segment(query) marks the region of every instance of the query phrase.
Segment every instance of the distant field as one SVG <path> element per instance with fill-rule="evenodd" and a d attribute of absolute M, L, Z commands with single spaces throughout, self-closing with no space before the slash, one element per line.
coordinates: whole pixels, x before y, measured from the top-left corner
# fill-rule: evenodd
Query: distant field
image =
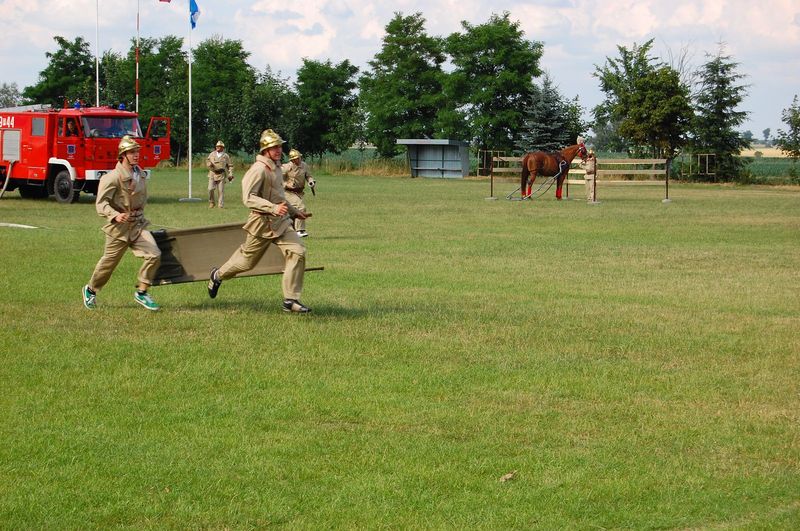
<path fill-rule="evenodd" d="M 309 197 L 308 265 L 326 268 L 307 275 L 303 301 L 315 310 L 308 316 L 284 315 L 280 309 L 279 276 L 227 280 L 211 301 L 202 282 L 151 289 L 163 311 L 149 314 L 131 299 L 139 260 L 126 255 L 92 312 L 83 309 L 80 293 L 103 249 L 102 222 L 88 196 L 75 205 L 20 199 L 16 191 L 0 200 L 0 223 L 32 225 L 39 229 L 0 228 L 0 317 L 0 528 L 5 529 L 634 529 L 798 529 L 800 507 L 800 187 L 673 184 L 667 205 L 660 186 L 603 186 L 600 205 L 554 200 L 552 191 L 536 202 L 487 201 L 488 181 L 436 180 L 319 174 L 316 197 Z M 223 211 L 177 200 L 188 195 L 185 172 L 157 169 L 150 183 L 152 200 L 145 214 L 158 226 L 182 228 L 240 221 L 248 215 L 232 185 Z M 196 172 L 193 195 L 204 197 L 203 172 Z M 517 184 L 500 182 L 494 194 L 504 196 Z"/>
<path fill-rule="evenodd" d="M 753 149 L 743 150 L 740 156 L 750 157 L 754 157 L 757 150 L 762 153 L 763 157 L 770 158 L 787 158 L 786 154 L 777 148 L 771 147 L 758 147 Z"/>

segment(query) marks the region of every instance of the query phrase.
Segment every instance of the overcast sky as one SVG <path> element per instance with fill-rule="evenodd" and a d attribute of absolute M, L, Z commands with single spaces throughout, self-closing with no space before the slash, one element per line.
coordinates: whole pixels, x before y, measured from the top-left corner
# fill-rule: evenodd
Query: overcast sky
<path fill-rule="evenodd" d="M 512 20 L 519 21 L 527 39 L 544 42 L 542 65 L 566 98 L 578 97 L 587 111 L 604 99 L 593 73 L 596 65 L 603 65 L 607 57 L 618 58 L 617 45 L 630 47 L 655 38 L 653 54 L 667 61 L 688 49 L 691 64 L 696 68 L 706 61 L 706 53 L 716 54 L 719 42 L 726 42 L 726 53 L 740 64 L 739 73 L 746 74 L 749 94 L 740 109 L 751 113 L 743 128 L 760 138 L 764 129 L 787 128 L 781 121 L 781 111 L 791 105 L 793 95 L 800 94 L 800 0 L 549 0 L 527 1 L 499 0 L 403 0 L 368 2 L 361 0 L 307 0 L 292 2 L 273 0 L 197 0 L 201 15 L 191 38 L 194 45 L 214 35 L 242 41 L 252 65 L 261 72 L 267 64 L 292 80 L 303 57 L 338 62 L 347 59 L 361 68 L 379 51 L 385 27 L 395 12 L 424 14 L 428 35 L 446 36 L 461 29 L 461 20 L 481 25 L 494 13 L 509 12 Z M 20 89 L 34 83 L 47 63 L 45 53 L 56 49 L 52 36 L 83 37 L 95 48 L 96 14 L 99 10 L 99 48 L 125 54 L 136 34 L 137 3 L 139 5 L 141 37 L 188 36 L 188 0 L 171 0 L 170 4 L 152 0 L 0 0 L 0 83 L 17 83 Z"/>

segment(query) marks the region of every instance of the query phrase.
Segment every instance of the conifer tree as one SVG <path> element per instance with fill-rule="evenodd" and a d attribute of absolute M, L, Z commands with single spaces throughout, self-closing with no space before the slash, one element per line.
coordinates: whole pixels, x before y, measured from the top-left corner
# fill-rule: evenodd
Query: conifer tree
<path fill-rule="evenodd" d="M 566 127 L 566 107 L 557 89 L 553 84 L 549 74 L 545 73 L 543 79 L 541 87 L 534 87 L 534 93 L 528 106 L 519 139 L 516 143 L 517 148 L 524 152 L 533 151 L 556 151 L 564 147 L 564 131 Z"/>
<path fill-rule="evenodd" d="M 693 127 L 693 146 L 697 152 L 714 153 L 716 161 L 715 174 L 720 180 L 735 180 L 743 170 L 745 163 L 739 156 L 741 150 L 749 148 L 750 144 L 736 128 L 744 123 L 749 113 L 737 109 L 747 95 L 747 86 L 740 83 L 746 76 L 738 72 L 739 63 L 734 62 L 730 56 L 724 54 L 724 44 L 720 43 L 717 54 L 709 59 L 698 71 L 698 89 L 694 97 L 695 103 L 695 115 Z"/>

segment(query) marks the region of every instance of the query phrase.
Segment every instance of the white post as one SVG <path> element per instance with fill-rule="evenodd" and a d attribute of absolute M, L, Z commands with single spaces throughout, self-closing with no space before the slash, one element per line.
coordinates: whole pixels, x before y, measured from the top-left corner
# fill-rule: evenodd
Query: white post
<path fill-rule="evenodd" d="M 96 67 L 96 101 L 95 106 L 99 108 L 99 0 L 96 0 L 96 55 L 95 59 Z"/>
<path fill-rule="evenodd" d="M 189 46 L 188 55 L 189 60 L 188 65 L 188 140 L 188 197 L 179 199 L 179 201 L 192 202 L 200 201 L 200 198 L 192 198 L 192 65 L 193 59 L 191 34 L 192 30 L 191 21 L 190 17 L 188 33 L 188 42 Z"/>
<path fill-rule="evenodd" d="M 192 154 L 193 150 L 192 141 L 192 71 L 193 55 L 191 33 L 191 24 L 189 30 L 189 47 L 188 84 L 188 162 L 189 184 L 189 191 L 188 198 L 192 199 Z"/>
<path fill-rule="evenodd" d="M 135 111 L 138 115 L 139 107 L 139 58 L 140 36 L 140 0 L 137 0 L 137 8 L 136 31 L 136 39 L 135 62 Z"/>

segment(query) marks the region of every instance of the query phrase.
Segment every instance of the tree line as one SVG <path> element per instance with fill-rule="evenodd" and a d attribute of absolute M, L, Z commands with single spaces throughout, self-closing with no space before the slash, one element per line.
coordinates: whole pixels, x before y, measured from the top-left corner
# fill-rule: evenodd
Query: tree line
<path fill-rule="evenodd" d="M 540 65 L 544 44 L 526 38 L 518 21 L 511 20 L 509 13 L 493 14 L 484 24 L 461 23 L 461 30 L 445 37 L 428 35 L 422 13 L 407 15 L 397 12 L 387 25 L 382 47 L 363 71 L 346 60 L 339 63 L 304 59 L 293 83 L 267 65 L 259 70 L 248 63 L 250 56 L 241 41 L 213 37 L 198 44 L 192 53 L 192 137 L 197 149 L 208 150 L 221 138 L 231 150 L 253 151 L 261 129 L 271 127 L 308 155 L 318 157 L 327 152 L 340 153 L 354 144 L 375 146 L 377 157 L 393 157 L 398 153 L 397 138 L 452 138 L 466 140 L 476 149 L 512 152 L 560 149 L 592 129 L 595 149 L 670 159 L 685 150 L 716 154 L 718 176 L 734 180 L 744 167 L 739 154 L 753 139 L 737 131 L 749 113 L 738 109 L 747 94 L 746 77 L 721 45 L 698 70 L 690 70 L 683 61 L 672 65 L 652 55 L 652 39 L 632 47 L 618 46 L 619 57 L 607 57 L 603 65 L 596 65 L 594 74 L 606 99 L 591 111 L 592 121 L 584 121 L 579 96 L 565 97 Z M 178 36 L 141 39 L 139 47 L 140 94 L 138 111 L 144 123 L 152 116 L 171 116 L 173 152 L 186 156 L 188 132 L 188 57 Z M 46 54 L 49 62 L 36 83 L 9 97 L 10 85 L 2 84 L 0 99 L 60 106 L 66 101 L 94 101 L 95 66 L 89 43 L 79 36 L 73 42 L 56 35 L 57 50 Z M 134 41 L 125 56 L 109 50 L 100 57 L 100 90 L 104 104 L 133 106 L 136 49 Z M 778 130 L 776 145 L 797 150 L 797 100 L 783 115 L 789 131 Z"/>

